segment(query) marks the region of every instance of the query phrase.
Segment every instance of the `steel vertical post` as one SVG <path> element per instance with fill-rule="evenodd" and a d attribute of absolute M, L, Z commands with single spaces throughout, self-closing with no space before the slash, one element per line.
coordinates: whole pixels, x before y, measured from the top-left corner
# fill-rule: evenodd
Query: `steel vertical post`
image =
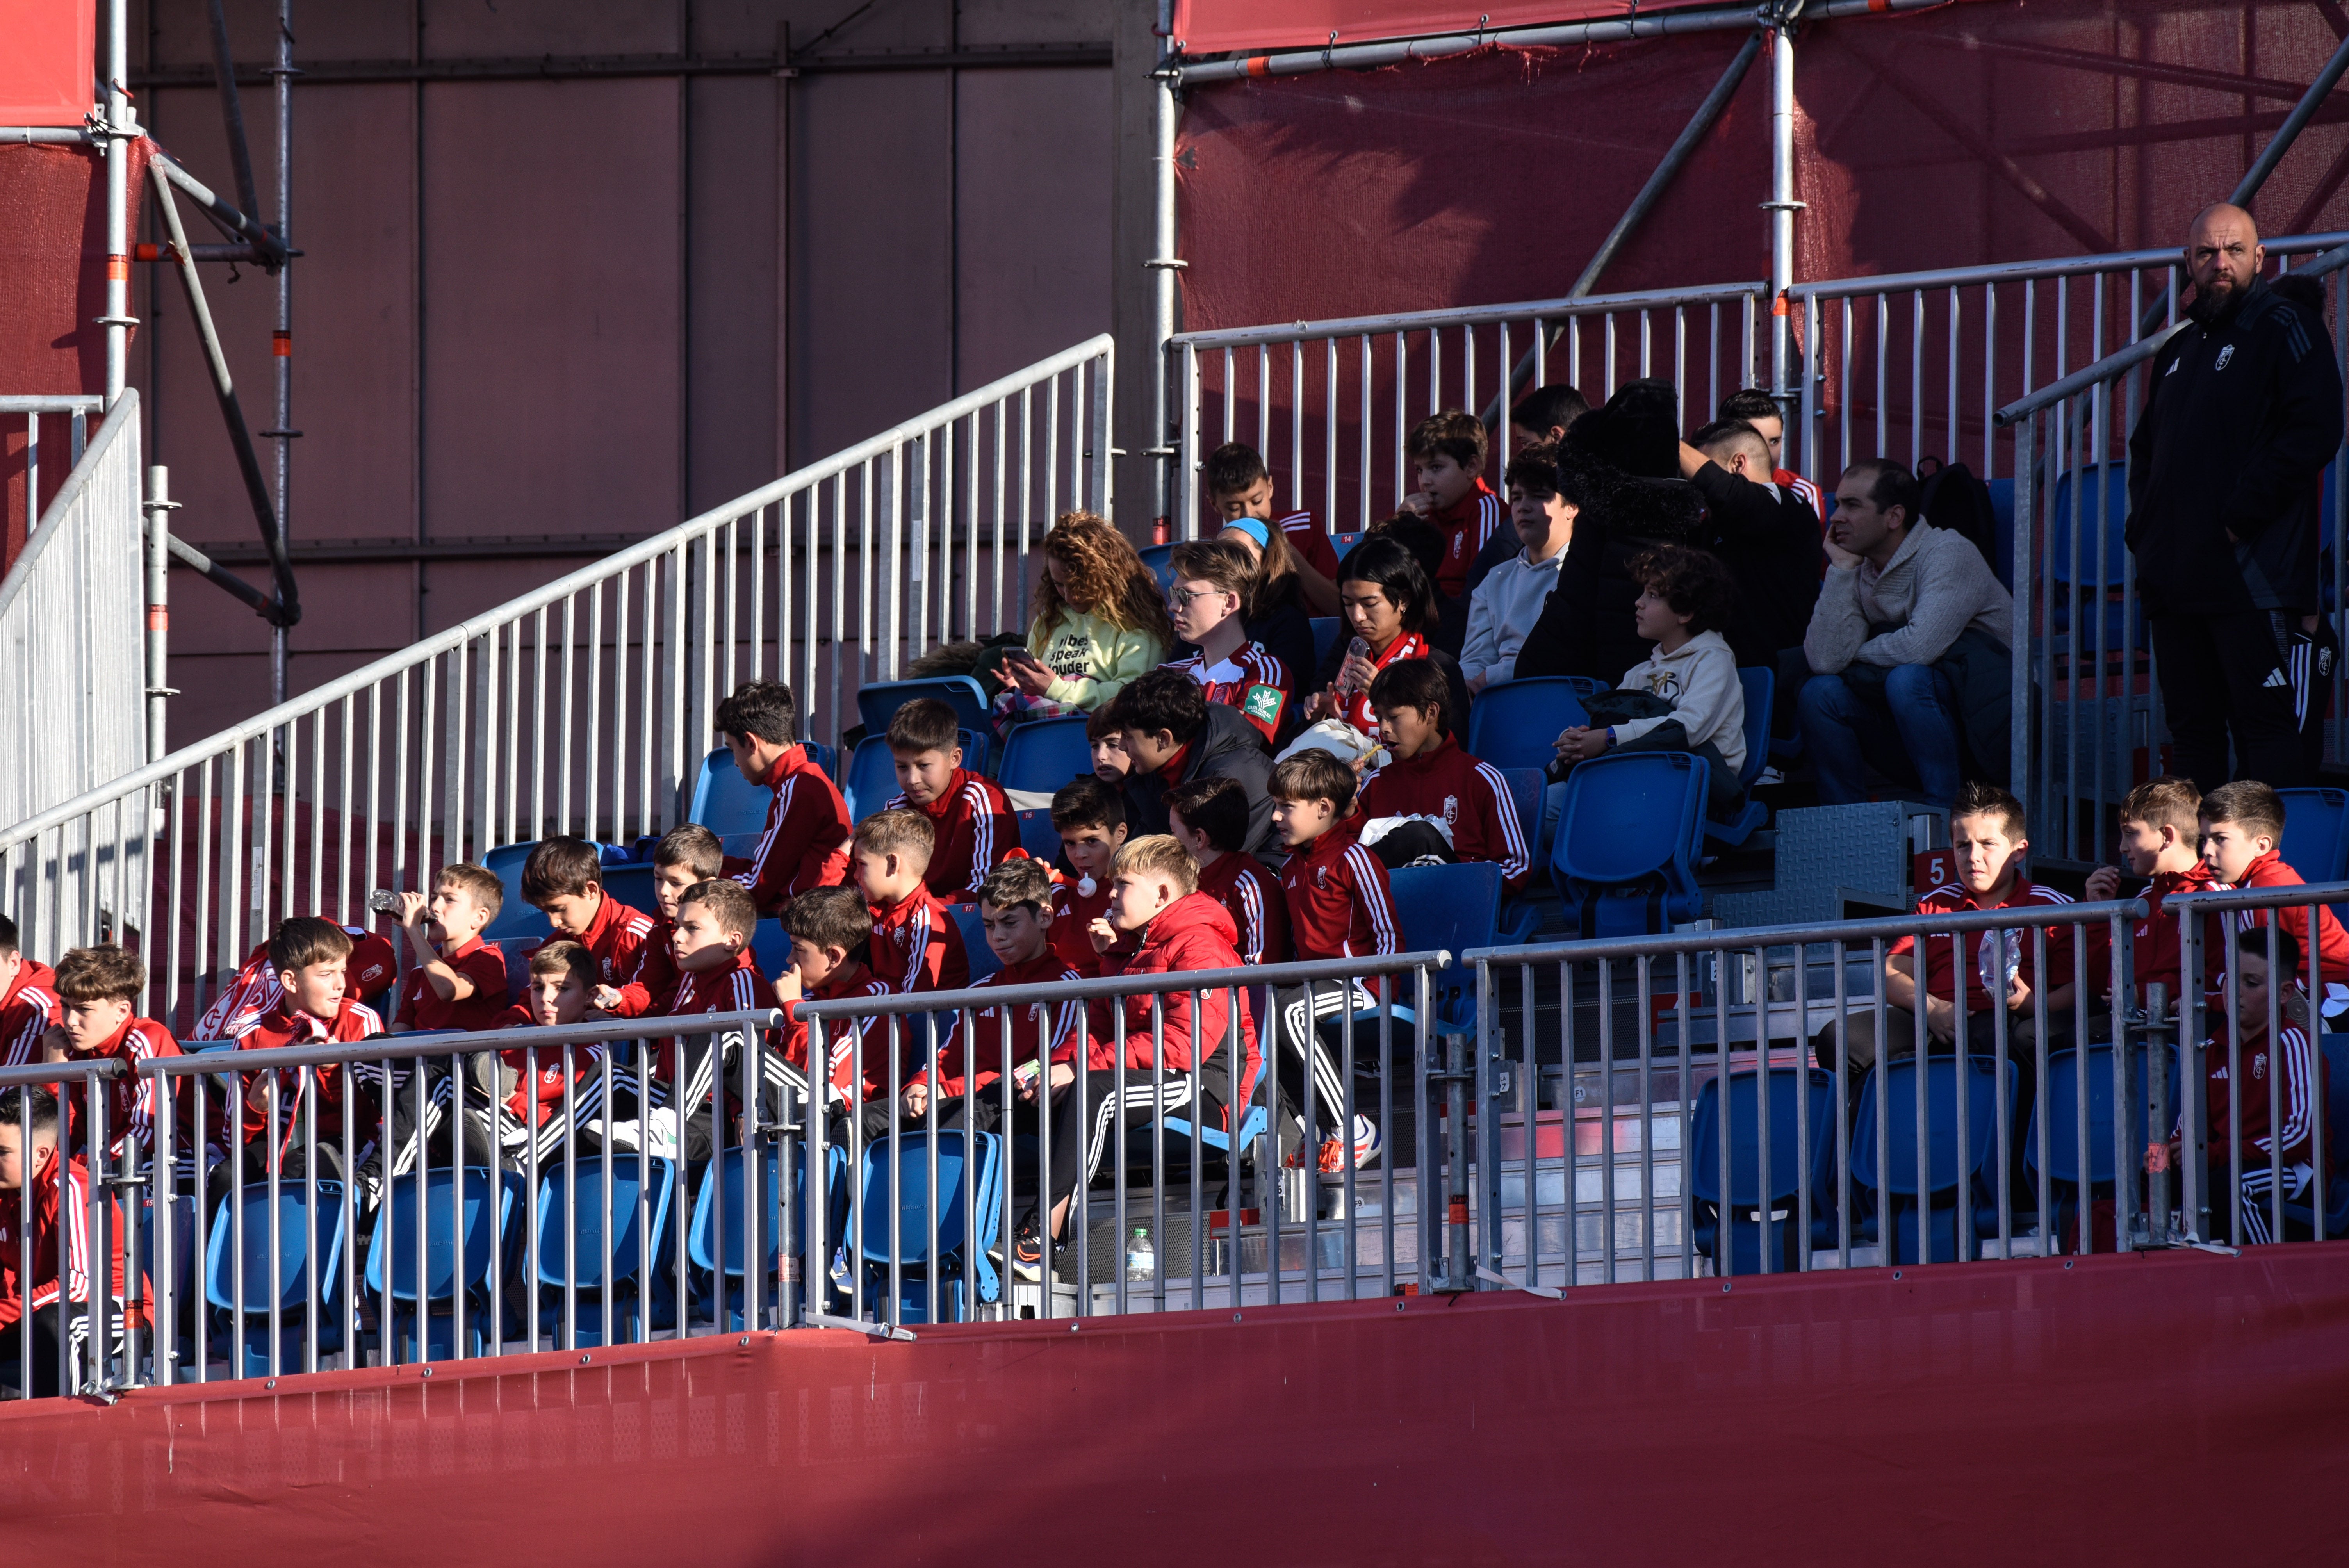
<path fill-rule="evenodd" d="M 292 267 L 286 263 L 276 271 L 276 317 L 272 344 L 275 387 L 274 429 L 264 433 L 275 438 L 275 515 L 281 557 L 290 539 L 288 506 L 292 439 L 296 436 L 291 418 Z M 274 232 L 281 244 L 290 244 L 291 141 L 290 124 L 292 63 L 291 0 L 278 0 L 277 62 L 274 70 L 276 177 Z M 289 628 L 281 622 L 272 629 L 272 703 L 284 703 L 288 690 Z"/>
<path fill-rule="evenodd" d="M 1176 80 L 1169 61 L 1164 59 L 1154 76 L 1152 175 L 1154 222 L 1152 256 L 1145 265 L 1153 271 L 1153 316 L 1151 355 L 1153 397 L 1152 449 L 1160 458 L 1160 514 L 1167 519 L 1175 516 L 1176 462 L 1189 460 L 1189 449 L 1174 442 L 1169 409 L 1167 346 L 1175 331 L 1176 306 L 1174 272 L 1184 264 L 1176 258 L 1176 188 L 1174 164 L 1177 118 Z M 1156 33 L 1163 42 L 1172 38 L 1173 0 L 1158 0 Z"/>
<path fill-rule="evenodd" d="M 134 133 L 129 123 L 130 110 L 124 83 L 127 75 L 127 0 L 109 0 L 107 12 L 106 78 L 104 83 L 105 167 L 107 188 L 107 273 L 105 327 L 105 398 L 109 410 L 125 389 L 129 329 L 134 323 L 129 308 L 128 140 Z M 31 504 L 31 514 L 38 515 L 37 499 Z"/>
<path fill-rule="evenodd" d="M 168 511 L 178 508 L 169 498 L 168 468 L 158 464 L 146 469 L 144 565 L 146 614 L 145 678 L 146 761 L 153 763 L 166 753 L 166 719 L 168 697 L 175 693 L 168 686 L 169 571 Z"/>
<path fill-rule="evenodd" d="M 1790 15 L 1781 15 L 1770 28 L 1771 72 L 1770 139 L 1771 196 L 1765 206 L 1769 215 L 1770 283 L 1772 316 L 1770 387 L 1783 407 L 1788 396 L 1790 304 L 1787 293 L 1794 282 L 1794 218 L 1801 204 L 1794 199 L 1795 67 Z"/>

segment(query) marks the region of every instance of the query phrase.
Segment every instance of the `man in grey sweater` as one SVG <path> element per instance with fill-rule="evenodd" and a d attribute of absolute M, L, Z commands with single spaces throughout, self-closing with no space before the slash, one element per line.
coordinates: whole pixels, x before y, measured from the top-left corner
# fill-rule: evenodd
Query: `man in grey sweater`
<path fill-rule="evenodd" d="M 1866 800 L 1866 769 L 1870 764 L 1898 783 L 1917 786 L 1927 801 L 1947 807 L 1963 784 L 1964 698 L 1951 655 L 1961 638 L 1972 632 L 2002 649 L 2010 645 L 2012 601 L 1974 546 L 1956 532 L 1934 529 L 1918 513 L 1919 484 L 1906 467 L 1880 458 L 1855 462 L 1840 477 L 1826 547 L 1830 562 L 1803 642 L 1812 676 L 1800 694 L 1799 724 L 1825 804 Z"/>

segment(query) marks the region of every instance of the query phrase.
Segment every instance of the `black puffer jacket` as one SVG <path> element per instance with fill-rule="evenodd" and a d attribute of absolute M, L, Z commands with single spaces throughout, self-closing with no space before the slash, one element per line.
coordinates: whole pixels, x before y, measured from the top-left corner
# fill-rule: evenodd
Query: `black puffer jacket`
<path fill-rule="evenodd" d="M 1206 777 L 1236 778 L 1247 792 L 1249 805 L 1248 851 L 1261 855 L 1273 847 L 1268 784 L 1272 761 L 1264 746 L 1262 733 L 1235 707 L 1218 703 L 1208 703 L 1202 728 L 1192 738 L 1178 762 L 1179 772 L 1165 770 L 1154 774 L 1129 773 L 1123 787 L 1123 802 L 1130 836 L 1163 834 L 1170 831 L 1165 795 L 1174 786 Z"/>
<path fill-rule="evenodd" d="M 2147 614 L 2221 614 L 2260 609 L 2311 614 L 2319 610 L 2319 476 L 2344 438 L 2343 388 L 2329 339 L 2321 320 L 2257 281 L 2220 310 L 2198 315 L 2163 346 L 2153 362 L 2148 399 L 2130 440 L 2128 543 Z"/>

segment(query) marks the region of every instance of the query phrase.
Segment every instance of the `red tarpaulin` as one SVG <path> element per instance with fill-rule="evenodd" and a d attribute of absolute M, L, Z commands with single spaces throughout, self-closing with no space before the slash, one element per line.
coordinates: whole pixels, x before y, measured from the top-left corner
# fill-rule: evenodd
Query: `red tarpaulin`
<path fill-rule="evenodd" d="M 0 0 L 0 126 L 76 126 L 81 124 L 94 102 L 94 44 L 96 29 L 96 0 Z"/>
<path fill-rule="evenodd" d="M 1194 54 L 1340 44 L 1627 16 L 1700 5 L 1718 5 L 1720 0 L 1662 0 L 1635 6 L 1627 0 L 1476 0 L 1472 4 L 1443 5 L 1431 0 L 1176 0 L 1174 33 L 1184 49 Z"/>

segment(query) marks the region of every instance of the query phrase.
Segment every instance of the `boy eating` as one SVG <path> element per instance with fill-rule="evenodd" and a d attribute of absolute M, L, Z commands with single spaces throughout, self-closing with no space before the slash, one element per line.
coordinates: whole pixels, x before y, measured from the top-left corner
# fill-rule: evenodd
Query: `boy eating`
<path fill-rule="evenodd" d="M 1057 1251 L 1071 1202 L 1090 1182 L 1117 1126 L 1142 1127 L 1174 1112 L 1200 1126 L 1232 1127 L 1228 1106 L 1244 1100 L 1257 1068 L 1256 1037 L 1246 992 L 1235 987 L 1201 992 L 1196 1018 L 1188 992 L 1139 993 L 1121 998 L 1123 1033 L 1090 1041 L 1081 1089 L 1074 1063 L 1055 1060 L 1045 1072 L 1046 1091 L 1055 1101 L 1050 1167 L 1040 1207 L 1049 1216 L 1042 1225 L 1032 1213 L 1014 1237 L 1010 1267 L 1024 1280 L 1041 1278 L 1048 1244 Z M 1112 957 L 1112 973 L 1140 975 L 1203 972 L 1239 966 L 1231 920 L 1216 899 L 1196 891 L 1196 868 L 1179 844 L 1164 834 L 1128 841 L 1115 856 L 1111 908 L 1091 927 L 1095 947 Z M 1234 1065 L 1225 1049 L 1236 1004 L 1245 1060 Z"/>
<path fill-rule="evenodd" d="M 810 888 L 839 883 L 844 868 L 843 847 L 851 828 L 841 792 L 796 740 L 796 703 L 791 689 L 781 682 L 754 680 L 737 687 L 719 707 L 712 719 L 744 780 L 772 791 L 765 825 L 753 853 L 746 860 L 729 860 L 723 872 L 750 891 L 758 912 L 773 913 Z"/>
<path fill-rule="evenodd" d="M 2284 830 L 2285 807 L 2276 791 L 2264 783 L 2246 780 L 2221 785 L 2202 798 L 2198 817 L 2201 853 L 2217 887 L 2251 888 L 2303 885 L 2304 879 L 2276 851 Z M 2318 905 L 2319 922 L 2315 943 L 2324 995 L 2323 1012 L 2338 1013 L 2344 1001 L 2344 982 L 2349 982 L 2349 935 L 2328 906 Z M 2306 904 L 2286 904 L 2276 911 L 2276 924 L 2292 936 L 2304 954 L 2311 944 Z M 2236 924 L 2244 931 L 2267 923 L 2264 910 L 2237 911 Z M 2214 955 L 2205 962 L 2215 965 L 2220 960 Z"/>
<path fill-rule="evenodd" d="M 118 945 L 109 944 L 69 950 L 57 965 L 57 1022 L 42 1037 L 42 1060 L 74 1063 L 108 1057 L 121 1061 L 125 1070 L 106 1082 L 109 1152 L 117 1159 L 143 1160 L 151 1148 L 155 1080 L 135 1072 L 139 1061 L 181 1054 L 174 1038 L 159 1022 L 136 1016 L 136 1004 L 147 983 L 144 965 Z M 66 1108 L 67 1136 L 77 1159 L 86 1153 L 83 1099 L 74 1096 Z"/>
<path fill-rule="evenodd" d="M 1050 941 L 1057 956 L 1081 977 L 1093 978 L 1100 973 L 1100 959 L 1087 934 L 1093 921 L 1106 913 L 1115 852 L 1129 838 L 1122 793 L 1099 780 L 1079 779 L 1055 791 L 1050 807 L 1051 820 L 1062 843 L 1062 853 L 1075 877 L 1057 880 Z"/>
<path fill-rule="evenodd" d="M 1464 593 L 1471 565 L 1501 525 L 1505 508 L 1483 476 L 1487 456 L 1487 434 L 1481 420 L 1457 408 L 1427 417 L 1412 428 L 1405 449 L 1414 466 L 1417 489 L 1403 497 L 1400 508 L 1431 522 L 1444 536 L 1444 557 L 1433 576 L 1437 591 L 1447 600 L 1457 600 Z"/>
<path fill-rule="evenodd" d="M 979 882 L 1019 841 L 1017 820 L 1002 790 L 990 779 L 965 769 L 955 709 L 941 700 L 922 697 L 903 705 L 892 717 L 886 733 L 901 789 L 885 810 L 913 810 L 929 820 L 933 832 L 932 852 L 925 875 L 927 887 L 946 903 L 968 903 L 975 899 Z"/>
<path fill-rule="evenodd" d="M 636 966 L 624 985 L 601 984 L 595 992 L 594 1006 L 603 1012 L 623 1017 L 655 1016 L 666 1011 L 679 979 L 672 947 L 678 901 L 688 888 L 721 875 L 722 855 L 719 841 L 707 828 L 688 823 L 671 830 L 658 841 L 653 852 L 653 891 L 658 916 L 648 926 L 637 948 Z"/>
<path fill-rule="evenodd" d="M 2213 875 L 2201 858 L 2199 822 L 2200 798 L 2190 779 L 2167 775 L 2137 786 L 2125 797 L 2119 810 L 2119 851 L 2132 875 L 2150 879 L 2142 895 L 2150 907 L 2147 918 L 2136 926 L 2133 951 L 2134 973 L 2141 1001 L 2145 986 L 2160 983 L 2173 1004 L 2181 995 L 2182 937 L 2178 918 L 2164 908 L 2172 894 L 2206 891 L 2213 886 Z M 2106 902 L 2120 897 L 2120 868 L 2106 865 L 2089 874 L 2085 890 L 2089 902 Z M 2215 931 L 2205 954 L 2216 955 Z"/>
<path fill-rule="evenodd" d="M 893 808 L 874 814 L 858 826 L 852 843 L 851 864 L 856 885 L 867 903 L 873 923 L 869 946 L 871 969 L 895 994 L 961 990 L 968 985 L 968 965 L 957 924 L 924 880 L 933 842 L 932 820 L 921 811 Z"/>
<path fill-rule="evenodd" d="M 1913 1056 L 1920 999 L 1927 1036 L 1936 1046 L 1951 1046 L 1963 1030 L 1970 1051 L 1994 1049 L 1997 1008 L 2006 1015 L 2010 1057 L 2022 1061 L 2034 1038 L 2033 995 L 2043 989 L 2052 1040 L 2071 1035 L 2074 995 L 2073 944 L 2069 925 L 2045 925 L 2046 972 L 2039 973 L 2030 919 L 2015 927 L 1969 934 L 1924 936 L 1924 985 L 1918 983 L 1918 938 L 1903 936 L 1890 947 L 1878 982 L 1886 1000 L 1886 1038 L 1878 1039 L 1874 1008 L 1852 1009 L 1838 1057 L 1857 1078 L 1879 1060 Z M 2029 847 L 2023 809 L 2015 797 L 1995 786 L 1976 782 L 1964 785 L 1951 810 L 1951 831 L 1954 876 L 1917 901 L 1917 913 L 1927 914 L 1992 909 L 2044 910 L 2075 902 L 2056 890 L 2034 885 L 2023 870 Z M 1838 1068 L 1835 1026 L 1830 1023 L 1815 1042 L 1821 1068 Z M 1958 1013 L 1958 963 L 1965 966 L 1965 1014 Z"/>
<path fill-rule="evenodd" d="M 602 861 L 597 847 L 575 837 L 555 837 L 540 841 L 527 857 L 520 882 L 523 900 L 544 913 L 556 936 L 577 942 L 594 958 L 596 973 L 590 985 L 615 985 L 632 977 L 638 967 L 641 951 L 654 926 L 650 917 L 607 896 L 601 881 Z"/>
<path fill-rule="evenodd" d="M 416 965 L 409 971 L 392 1027 L 394 1033 L 420 1029 L 476 1031 L 494 1028 L 509 1004 L 505 964 L 501 950 L 481 942 L 480 934 L 502 906 L 502 887 L 497 876 L 478 864 L 459 861 L 440 868 L 430 899 L 417 892 L 401 892 L 392 916 L 407 936 Z"/>
<path fill-rule="evenodd" d="M 1530 856 L 1514 800 L 1499 771 L 1464 751 L 1452 737 L 1449 685 L 1442 671 L 1427 660 L 1411 660 L 1387 666 L 1372 682 L 1370 697 L 1389 761 L 1360 778 L 1360 808 L 1362 818 L 1418 817 L 1443 822 L 1454 854 L 1462 861 L 1492 861 L 1501 865 L 1505 886 L 1514 892 L 1522 886 L 1530 872 Z"/>
<path fill-rule="evenodd" d="M 1289 856 L 1280 874 L 1294 954 L 1299 961 L 1389 954 L 1399 951 L 1399 932 L 1385 867 L 1359 837 L 1364 820 L 1353 811 L 1357 785 L 1352 769 L 1325 750 L 1301 750 L 1276 766 L 1271 781 L 1273 823 Z M 1282 996 L 1275 1064 L 1293 1114 L 1302 1120 L 1308 1106 L 1307 1070 L 1312 1074 L 1312 1115 L 1303 1130 L 1325 1130 L 1346 1112 L 1349 1085 L 1318 1036 L 1319 1020 L 1374 1009 L 1380 1005 L 1371 990 L 1357 982 L 1313 985 Z M 1322 1171 L 1342 1171 L 1350 1154 L 1356 1169 L 1371 1164 L 1382 1150 L 1382 1132 L 1371 1119 L 1358 1113 L 1351 1118 L 1350 1140 L 1332 1134 L 1321 1140 L 1317 1155 Z"/>
<path fill-rule="evenodd" d="M 1247 965 L 1288 962 L 1289 945 L 1285 899 L 1278 877 L 1244 849 L 1248 826 L 1248 804 L 1241 785 L 1230 779 L 1211 777 L 1177 787 L 1167 795 L 1171 834 L 1198 866 L 1198 889 L 1219 901 L 1236 923 L 1236 949 Z"/>

